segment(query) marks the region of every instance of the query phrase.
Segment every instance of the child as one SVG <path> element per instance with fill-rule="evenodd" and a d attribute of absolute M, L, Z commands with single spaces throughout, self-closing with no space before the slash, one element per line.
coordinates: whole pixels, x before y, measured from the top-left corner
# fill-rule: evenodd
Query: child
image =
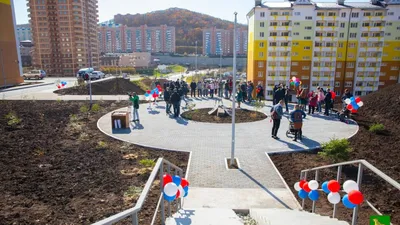
<path fill-rule="evenodd" d="M 313 115 L 318 102 L 318 95 L 316 93 L 312 92 L 310 92 L 309 97 L 309 108 L 308 113 L 310 116 L 311 112 Z"/>
<path fill-rule="evenodd" d="M 139 98 L 136 93 L 137 92 L 133 92 L 129 97 L 129 99 L 132 103 L 132 122 L 136 121 L 139 122 L 139 116 L 138 112 L 139 106 Z"/>

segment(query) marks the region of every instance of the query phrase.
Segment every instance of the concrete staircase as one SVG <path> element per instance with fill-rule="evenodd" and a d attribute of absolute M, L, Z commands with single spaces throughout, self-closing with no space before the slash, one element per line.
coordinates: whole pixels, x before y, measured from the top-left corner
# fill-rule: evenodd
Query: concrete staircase
<path fill-rule="evenodd" d="M 304 211 L 272 208 L 273 209 L 250 209 L 250 216 L 256 221 L 258 225 L 350 225 L 346 222 L 335 219 L 326 216 L 322 216 Z M 166 225 L 244 225 L 243 221 L 239 218 L 233 210 L 221 208 L 195 208 L 193 209 L 183 209 L 176 213 L 171 218 L 167 218 Z"/>

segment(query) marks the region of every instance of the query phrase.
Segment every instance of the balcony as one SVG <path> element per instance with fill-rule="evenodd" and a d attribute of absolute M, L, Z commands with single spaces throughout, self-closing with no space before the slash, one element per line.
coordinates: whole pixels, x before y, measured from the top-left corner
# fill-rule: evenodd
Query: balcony
<path fill-rule="evenodd" d="M 383 50 L 383 48 L 381 47 L 361 47 L 360 49 L 359 47 L 359 52 L 382 52 Z"/>
<path fill-rule="evenodd" d="M 358 57 L 358 62 L 380 62 L 382 61 L 382 57 Z"/>
<path fill-rule="evenodd" d="M 269 26 L 268 30 L 271 31 L 291 31 L 292 29 L 292 27 L 290 26 Z"/>
<path fill-rule="evenodd" d="M 318 21 L 334 21 L 336 20 L 336 16 L 317 16 L 316 19 Z"/>
<path fill-rule="evenodd" d="M 334 79 L 334 77 L 328 76 L 311 76 L 312 80 L 321 81 L 333 81 Z"/>
<path fill-rule="evenodd" d="M 321 51 L 328 52 L 336 52 L 337 50 L 337 48 L 335 47 L 315 47 L 312 49 L 316 52 L 323 52 Z"/>
<path fill-rule="evenodd" d="M 378 90 L 378 86 L 357 86 L 353 89 L 356 91 L 376 91 Z"/>
<path fill-rule="evenodd" d="M 356 83 L 358 81 L 379 81 L 379 76 L 373 77 L 367 77 L 361 76 L 357 76 L 355 79 Z"/>
<path fill-rule="evenodd" d="M 269 16 L 268 19 L 268 21 L 286 21 L 290 20 L 290 17 L 292 16 Z"/>
<path fill-rule="evenodd" d="M 335 71 L 335 67 L 312 67 L 312 71 L 316 71 L 327 72 L 333 72 Z"/>
<path fill-rule="evenodd" d="M 289 46 L 270 46 L 269 48 L 268 46 L 268 51 L 275 52 L 289 52 L 291 51 L 291 47 Z"/>
<path fill-rule="evenodd" d="M 328 62 L 335 62 L 336 60 L 336 56 L 328 57 L 324 57 L 320 56 L 322 57 L 313 57 L 313 61 L 317 61 Z"/>
<path fill-rule="evenodd" d="M 384 18 L 386 17 L 382 16 L 363 16 L 361 19 L 361 21 L 381 21 L 385 20 Z"/>
<path fill-rule="evenodd" d="M 370 26 L 366 27 L 361 27 L 361 31 L 384 31 L 385 29 L 385 27 L 383 26 L 375 27 Z"/>
<path fill-rule="evenodd" d="M 365 41 L 363 42 L 367 41 L 372 42 L 384 41 L 384 37 L 362 37 L 361 36 L 360 41 Z"/>

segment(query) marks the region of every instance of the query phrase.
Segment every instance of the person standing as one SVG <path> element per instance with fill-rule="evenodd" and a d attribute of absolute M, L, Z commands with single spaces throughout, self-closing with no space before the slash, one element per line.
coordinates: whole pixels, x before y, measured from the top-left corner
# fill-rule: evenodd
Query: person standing
<path fill-rule="evenodd" d="M 252 99 L 252 93 L 254 88 L 251 81 L 249 81 L 247 85 L 247 92 L 248 102 L 251 103 Z"/>
<path fill-rule="evenodd" d="M 201 81 L 198 81 L 197 86 L 198 93 L 198 97 L 202 97 L 202 91 L 203 85 Z"/>
<path fill-rule="evenodd" d="M 302 130 L 303 120 L 306 116 L 306 115 L 302 109 L 301 111 L 299 105 L 295 105 L 294 109 L 295 110 L 290 113 L 290 120 L 293 124 L 293 127 L 295 131 L 295 133 L 293 141 L 297 141 L 297 139 L 302 140 Z"/>
<path fill-rule="evenodd" d="M 215 92 L 214 91 L 215 85 L 213 81 L 211 81 L 210 85 L 209 83 L 210 89 L 210 97 L 213 98 L 214 98 L 214 94 Z"/>
<path fill-rule="evenodd" d="M 261 101 L 264 96 L 264 89 L 262 85 L 261 86 L 261 82 L 259 82 L 257 88 L 257 98 L 260 103 Z"/>
<path fill-rule="evenodd" d="M 237 94 L 237 97 L 238 109 L 240 109 L 241 102 L 243 101 L 243 92 L 240 88 Z"/>
<path fill-rule="evenodd" d="M 290 98 L 290 91 L 288 86 L 285 86 L 284 90 L 283 88 L 284 92 L 284 99 L 286 110 L 286 112 L 289 112 L 288 106 L 288 102 Z"/>
<path fill-rule="evenodd" d="M 170 102 L 172 103 L 174 111 L 174 118 L 179 117 L 180 113 L 180 106 L 181 96 L 179 94 L 177 89 L 174 89 L 174 91 L 170 98 Z"/>
<path fill-rule="evenodd" d="M 233 89 L 233 80 L 231 79 L 229 79 L 229 98 L 231 98 Z"/>
<path fill-rule="evenodd" d="M 222 98 L 223 97 L 224 83 L 221 79 L 218 84 L 219 86 L 218 93 L 218 97 Z"/>
<path fill-rule="evenodd" d="M 130 97 L 129 99 L 132 103 L 132 122 L 136 121 L 139 122 L 139 116 L 138 112 L 139 106 L 139 96 L 137 96 L 136 92 L 133 92 L 132 95 L 128 96 Z"/>
<path fill-rule="evenodd" d="M 280 101 L 277 101 L 277 95 L 278 85 L 275 85 L 273 89 L 273 105 L 278 104 L 276 103 Z"/>
<path fill-rule="evenodd" d="M 271 119 L 273 120 L 272 137 L 272 138 L 276 139 L 280 139 L 277 137 L 277 133 L 279 129 L 281 120 L 282 119 L 283 111 L 283 107 L 284 101 L 282 100 L 277 103 L 279 104 L 274 105 L 271 109 Z"/>
<path fill-rule="evenodd" d="M 322 111 L 322 105 L 324 102 L 325 96 L 324 92 L 322 88 L 318 87 L 317 90 L 317 96 L 318 96 L 317 100 L 318 98 L 317 102 L 318 100 L 317 105 L 317 110 L 320 114 Z"/>
<path fill-rule="evenodd" d="M 314 114 L 314 112 L 318 102 L 318 95 L 313 91 L 309 93 L 309 108 L 308 112 L 309 116 L 310 114 Z"/>
<path fill-rule="evenodd" d="M 171 113 L 170 108 L 171 110 L 171 104 L 170 99 L 171 95 L 169 87 L 167 87 L 167 88 L 164 92 L 164 100 L 166 103 L 166 113 L 167 115 Z"/>
<path fill-rule="evenodd" d="M 246 91 L 247 87 L 246 82 L 241 82 L 240 86 L 240 90 L 242 93 L 242 102 L 245 103 L 245 101 L 247 98 L 247 93 Z"/>
<path fill-rule="evenodd" d="M 225 82 L 225 88 L 224 86 L 225 92 L 225 98 L 228 99 L 229 97 L 229 82 L 227 82 L 229 81 Z"/>
<path fill-rule="evenodd" d="M 194 97 L 192 96 L 196 97 L 196 89 L 197 85 L 196 84 L 193 80 L 190 85 L 191 91 L 191 97 Z"/>
<path fill-rule="evenodd" d="M 331 95 L 330 89 L 327 89 L 327 92 L 324 100 L 325 102 L 325 111 L 324 115 L 330 116 L 329 115 L 329 111 L 331 107 L 332 97 L 332 93 Z"/>

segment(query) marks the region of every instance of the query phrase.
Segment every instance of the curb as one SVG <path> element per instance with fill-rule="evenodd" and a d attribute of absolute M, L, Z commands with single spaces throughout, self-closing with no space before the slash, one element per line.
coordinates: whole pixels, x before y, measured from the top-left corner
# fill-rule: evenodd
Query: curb
<path fill-rule="evenodd" d="M 29 85 L 24 86 L 20 87 L 17 87 L 9 89 L 1 90 L 0 92 L 6 92 L 18 90 L 32 88 L 37 87 L 50 85 L 54 85 L 54 83 L 43 83 L 45 84 Z"/>

